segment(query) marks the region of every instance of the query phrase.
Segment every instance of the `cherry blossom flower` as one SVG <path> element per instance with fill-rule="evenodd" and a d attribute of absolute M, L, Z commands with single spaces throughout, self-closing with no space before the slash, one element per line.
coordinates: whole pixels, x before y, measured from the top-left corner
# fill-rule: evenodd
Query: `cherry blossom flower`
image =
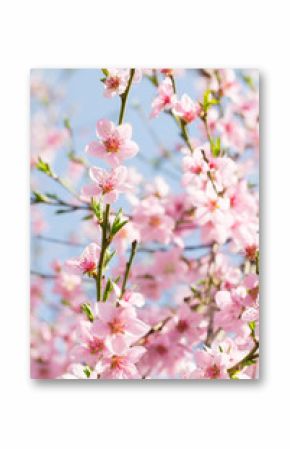
<path fill-rule="evenodd" d="M 195 218 L 200 225 L 204 225 L 208 223 L 219 224 L 225 226 L 230 226 L 232 222 L 232 218 L 230 214 L 226 212 L 230 210 L 230 204 L 229 199 L 221 196 L 217 195 L 212 186 L 208 181 L 205 191 L 199 191 L 195 193 L 194 203 L 196 207 Z"/>
<path fill-rule="evenodd" d="M 104 83 L 105 87 L 104 94 L 105 97 L 111 98 L 116 95 L 120 95 L 124 93 L 126 89 L 128 83 L 129 77 L 129 70 L 127 69 L 123 69 L 111 68 L 113 69 L 109 69 L 109 73 L 107 77 L 105 78 Z"/>
<path fill-rule="evenodd" d="M 70 352 L 70 357 L 72 361 L 84 363 L 93 368 L 96 365 L 97 361 L 101 359 L 106 350 L 106 344 L 104 339 L 100 337 L 97 330 L 95 329 L 94 324 L 87 321 L 81 321 L 79 329 L 79 334 L 80 344 L 74 346 Z"/>
<path fill-rule="evenodd" d="M 168 288 L 173 285 L 176 281 L 180 281 L 184 279 L 187 272 L 188 268 L 186 264 L 182 259 L 182 252 L 181 248 L 175 247 L 168 251 L 160 252 L 156 251 L 154 259 L 154 266 L 152 267 L 152 271 L 155 275 L 159 281 L 162 287 Z"/>
<path fill-rule="evenodd" d="M 111 340 L 117 340 L 125 337 L 127 342 L 131 343 L 135 342 L 147 333 L 150 328 L 143 322 L 137 318 L 135 307 L 116 307 L 112 304 L 107 302 L 108 303 L 97 303 L 96 308 L 96 312 L 98 319 L 94 324 L 94 330 L 102 338 L 110 337 Z"/>
<path fill-rule="evenodd" d="M 155 117 L 159 115 L 160 112 L 164 110 L 168 111 L 169 110 L 173 107 L 175 102 L 176 96 L 174 93 L 173 87 L 170 78 L 165 78 L 165 80 L 161 82 L 159 86 L 158 87 L 158 93 L 157 97 L 153 100 L 152 104 L 152 108 L 151 117 Z"/>
<path fill-rule="evenodd" d="M 86 274 L 90 275 L 96 273 L 98 262 L 100 250 L 99 244 L 92 243 L 86 247 L 79 258 L 73 259 L 68 260 L 65 265 L 65 269 L 69 272 L 73 274 Z"/>
<path fill-rule="evenodd" d="M 138 145 L 131 139 L 132 135 L 132 128 L 130 124 L 124 124 L 116 126 L 110 121 L 104 119 L 97 122 L 97 135 L 100 139 L 100 142 L 93 142 L 88 145 L 85 150 L 88 154 L 105 160 L 110 164 L 114 166 L 121 164 L 123 160 L 134 157 L 139 150 Z"/>
<path fill-rule="evenodd" d="M 54 287 L 54 292 L 67 300 L 74 298 L 74 297 L 80 293 L 81 289 L 80 290 L 81 282 L 81 277 L 77 275 L 68 273 L 64 271 L 57 276 Z"/>
<path fill-rule="evenodd" d="M 129 347 L 125 339 L 123 338 L 119 338 L 121 339 L 115 340 L 108 344 L 109 352 L 108 356 L 105 357 L 102 362 L 102 371 L 100 375 L 100 379 L 140 379 L 141 375 L 138 371 L 136 364 L 144 354 L 146 351 L 145 347 L 139 346 Z"/>
<path fill-rule="evenodd" d="M 195 361 L 197 365 L 196 370 L 192 373 L 191 378 L 200 379 L 225 379 L 230 378 L 227 371 L 229 364 L 228 355 L 222 352 L 215 351 L 208 348 L 205 350 L 196 350 L 194 356 Z"/>
<path fill-rule="evenodd" d="M 130 70 L 128 69 L 112 68 L 108 70 L 109 74 L 106 77 L 104 81 L 105 88 L 104 93 L 104 97 L 111 98 L 117 95 L 122 95 L 125 91 L 127 87 L 130 75 Z M 136 68 L 133 78 L 133 83 L 137 83 L 141 81 L 142 77 L 142 70 Z"/>
<path fill-rule="evenodd" d="M 134 211 L 134 221 L 139 231 L 142 242 L 153 241 L 164 243 L 169 243 L 170 239 L 171 239 L 174 226 L 174 220 L 165 213 L 165 209 L 163 205 L 154 197 L 150 197 L 139 204 Z"/>
<path fill-rule="evenodd" d="M 194 121 L 199 115 L 201 111 L 201 107 L 198 103 L 193 101 L 187 94 L 183 94 L 180 100 L 175 101 L 174 105 L 172 109 L 173 113 L 177 116 L 181 118 L 185 123 L 190 123 Z"/>
<path fill-rule="evenodd" d="M 83 187 L 82 192 L 83 196 L 88 200 L 92 197 L 102 197 L 105 204 L 110 204 L 114 202 L 118 199 L 120 193 L 126 192 L 131 190 L 132 186 L 127 181 L 128 174 L 126 166 L 119 166 L 114 168 L 109 172 L 103 169 L 96 167 L 92 167 L 90 170 L 90 177 L 94 184 L 90 184 Z"/>

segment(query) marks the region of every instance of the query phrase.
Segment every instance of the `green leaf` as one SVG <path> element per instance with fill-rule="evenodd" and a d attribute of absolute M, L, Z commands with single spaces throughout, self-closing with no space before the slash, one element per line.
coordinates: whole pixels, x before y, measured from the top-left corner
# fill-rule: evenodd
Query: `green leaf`
<path fill-rule="evenodd" d="M 113 282 L 116 284 L 118 284 L 119 280 L 120 282 L 121 276 L 120 275 L 116 277 Z"/>
<path fill-rule="evenodd" d="M 54 200 L 59 200 L 59 198 L 56 194 L 50 193 L 45 193 L 46 197 L 47 197 Z"/>
<path fill-rule="evenodd" d="M 93 198 L 92 197 L 91 206 L 93 211 L 95 215 L 99 222 L 103 220 L 103 210 L 102 205 L 100 201 L 98 202 Z"/>
<path fill-rule="evenodd" d="M 55 211 L 55 214 L 63 214 L 68 213 L 72 210 L 70 209 L 59 209 Z"/>
<path fill-rule="evenodd" d="M 39 156 L 38 161 L 35 167 L 40 171 L 43 172 L 49 176 L 52 176 L 53 174 L 50 167 L 48 163 L 44 162 Z"/>
<path fill-rule="evenodd" d="M 47 202 L 47 197 L 39 192 L 36 191 L 32 191 L 33 195 L 34 195 L 32 199 L 33 203 L 43 203 Z"/>
<path fill-rule="evenodd" d="M 85 303 L 81 305 L 81 308 L 82 310 L 85 314 L 89 320 L 89 321 L 93 322 L 94 318 L 93 312 L 92 312 L 90 304 L 86 303 Z"/>
<path fill-rule="evenodd" d="M 243 78 L 245 82 L 250 88 L 251 89 L 254 91 L 255 89 L 255 85 L 253 80 L 250 76 L 246 75 L 243 75 Z"/>
<path fill-rule="evenodd" d="M 91 214 L 89 214 L 85 216 L 81 219 L 84 221 L 85 221 L 89 220 L 93 218 L 93 215 Z"/>
<path fill-rule="evenodd" d="M 89 378 L 91 374 L 91 370 L 87 365 L 83 370 L 83 371 L 87 378 Z"/>
<path fill-rule="evenodd" d="M 126 220 L 122 221 L 123 215 L 122 209 L 121 207 L 115 217 L 114 221 L 112 225 L 111 231 L 111 235 L 113 236 L 124 226 L 128 223 L 128 220 Z"/>
<path fill-rule="evenodd" d="M 103 68 L 101 69 L 102 71 L 105 76 L 105 77 L 109 76 L 109 72 L 108 69 Z"/>
<path fill-rule="evenodd" d="M 106 302 L 110 293 L 112 292 L 113 288 L 113 284 L 111 280 L 109 278 L 108 281 L 107 281 L 103 296 L 103 302 Z"/>
<path fill-rule="evenodd" d="M 66 117 L 64 120 L 64 122 L 63 122 L 66 129 L 71 132 L 72 130 L 69 118 Z"/>
<path fill-rule="evenodd" d="M 254 332 L 256 327 L 256 322 L 254 321 L 252 321 L 248 323 L 248 325 L 252 333 Z"/>
<path fill-rule="evenodd" d="M 256 362 L 255 360 L 249 359 L 250 360 L 246 360 L 243 364 L 245 366 L 250 366 L 255 364 Z"/>
<path fill-rule="evenodd" d="M 105 254 L 104 261 L 104 267 L 106 267 L 114 256 L 116 252 L 117 251 L 114 251 L 111 253 L 107 250 Z"/>
<path fill-rule="evenodd" d="M 212 154 L 214 157 L 218 157 L 220 155 L 221 151 L 221 140 L 219 135 L 215 140 L 215 138 L 211 138 L 210 141 L 210 145 Z"/>
<path fill-rule="evenodd" d="M 206 115 L 206 112 L 207 114 L 209 108 L 213 105 L 219 104 L 219 99 L 213 97 L 212 92 L 212 91 L 208 89 L 204 92 L 203 103 L 203 109 Z"/>
<path fill-rule="evenodd" d="M 120 224 L 115 225 L 114 230 L 113 228 L 111 232 L 112 234 L 113 235 L 114 235 L 118 233 L 129 221 L 130 220 L 125 220 L 125 221 L 118 223 Z"/>

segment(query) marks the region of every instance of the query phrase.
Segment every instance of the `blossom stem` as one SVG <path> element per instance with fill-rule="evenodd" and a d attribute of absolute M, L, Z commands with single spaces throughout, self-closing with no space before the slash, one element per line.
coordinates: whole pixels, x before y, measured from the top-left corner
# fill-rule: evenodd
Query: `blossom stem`
<path fill-rule="evenodd" d="M 110 206 L 111 205 L 107 204 L 105 210 L 104 218 L 102 224 L 101 223 L 102 235 L 102 243 L 101 250 L 99 258 L 98 267 L 96 278 L 97 300 L 97 301 L 101 301 L 102 295 L 102 284 L 103 268 L 105 255 L 109 242 L 107 236 L 107 231 L 109 220 L 110 210 Z"/>
<path fill-rule="evenodd" d="M 130 69 L 130 75 L 127 87 L 124 93 L 120 96 L 121 100 L 121 106 L 120 111 L 118 124 L 121 125 L 123 121 L 128 95 L 133 79 L 135 73 L 135 69 Z"/>
<path fill-rule="evenodd" d="M 175 80 L 173 76 L 174 75 L 170 75 L 169 77 L 172 83 L 172 87 L 173 87 L 174 94 L 176 94 L 176 85 Z"/>
<path fill-rule="evenodd" d="M 247 362 L 253 361 L 253 359 L 256 359 L 258 355 L 256 352 L 258 350 L 259 346 L 259 343 L 256 339 L 253 347 L 249 353 L 241 360 L 233 366 L 227 370 L 231 378 L 233 378 L 233 377 L 237 371 L 239 371 L 244 368 L 247 364 Z"/>
<path fill-rule="evenodd" d="M 126 264 L 126 268 L 123 280 L 121 291 L 121 298 L 125 292 L 128 279 L 132 263 L 136 253 L 137 249 L 137 242 L 135 239 L 132 243 L 131 247 L 131 251 L 129 259 L 127 263 Z"/>
<path fill-rule="evenodd" d="M 207 172 L 207 176 L 212 185 L 213 188 L 217 196 L 218 195 L 219 197 L 219 192 L 218 192 L 215 184 L 211 173 L 209 169 Z M 204 161 L 208 164 L 209 164 L 209 161 L 206 155 L 204 150 L 201 150 Z"/>

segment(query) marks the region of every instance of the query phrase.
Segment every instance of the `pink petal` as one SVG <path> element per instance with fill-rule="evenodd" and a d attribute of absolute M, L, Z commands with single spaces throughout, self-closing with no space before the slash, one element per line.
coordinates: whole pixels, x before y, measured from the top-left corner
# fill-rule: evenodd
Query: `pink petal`
<path fill-rule="evenodd" d="M 130 140 L 132 136 L 132 127 L 131 125 L 126 123 L 127 124 L 123 124 L 117 127 L 116 130 L 118 134 L 118 135 L 123 141 Z"/>
<path fill-rule="evenodd" d="M 112 305 L 108 303 L 97 303 L 95 308 L 97 316 L 103 321 L 109 323 L 107 322 L 111 322 L 114 317 L 115 317 L 117 309 Z"/>
<path fill-rule="evenodd" d="M 106 139 L 113 133 L 115 129 L 115 125 L 112 122 L 105 119 L 102 119 L 98 121 L 96 127 L 98 136 L 102 138 L 102 139 Z"/>
<path fill-rule="evenodd" d="M 134 363 L 138 362 L 141 357 L 145 354 L 146 350 L 147 349 L 142 346 L 136 346 L 128 349 L 126 358 L 131 362 Z"/>
<path fill-rule="evenodd" d="M 86 146 L 84 151 L 90 155 L 97 157 L 103 157 L 103 153 L 105 152 L 105 148 L 103 144 L 100 142 L 92 142 Z"/>

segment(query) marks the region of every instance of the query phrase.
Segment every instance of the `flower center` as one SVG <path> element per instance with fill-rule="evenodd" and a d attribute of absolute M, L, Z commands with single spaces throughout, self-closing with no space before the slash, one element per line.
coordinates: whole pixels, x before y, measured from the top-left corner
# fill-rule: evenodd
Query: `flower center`
<path fill-rule="evenodd" d="M 186 111 L 183 117 L 183 120 L 187 123 L 189 123 L 193 121 L 195 117 L 195 113 L 192 111 L 188 111 L 187 113 Z"/>
<path fill-rule="evenodd" d="M 111 369 L 115 370 L 116 369 L 120 369 L 122 368 L 122 364 L 123 360 L 124 357 L 115 355 L 113 357 L 112 355 L 111 364 Z"/>
<path fill-rule="evenodd" d="M 106 81 L 106 86 L 110 89 L 116 89 L 118 88 L 120 84 L 120 80 L 119 77 L 108 77 Z"/>
<path fill-rule="evenodd" d="M 188 324 L 186 320 L 179 320 L 179 321 L 176 327 L 178 331 L 178 332 L 182 333 L 186 331 L 188 328 Z"/>
<path fill-rule="evenodd" d="M 156 346 L 155 349 L 158 354 L 162 356 L 166 354 L 167 353 L 167 349 L 164 345 L 160 344 Z"/>
<path fill-rule="evenodd" d="M 153 227 L 157 227 L 161 224 L 161 220 L 159 216 L 155 215 L 154 215 L 150 217 L 149 221 L 149 225 Z"/>
<path fill-rule="evenodd" d="M 111 180 L 107 180 L 100 184 L 100 186 L 102 190 L 103 194 L 105 194 L 111 192 L 114 188 L 114 182 Z"/>
<path fill-rule="evenodd" d="M 256 257 L 257 250 L 257 246 L 255 245 L 250 245 L 246 247 L 245 250 L 247 258 L 251 261 L 255 261 Z"/>
<path fill-rule="evenodd" d="M 115 318 L 112 322 L 109 323 L 109 328 L 110 326 L 111 332 L 112 334 L 116 334 L 120 333 L 123 334 L 125 330 L 125 328 L 124 323 L 119 320 L 120 319 Z"/>
<path fill-rule="evenodd" d="M 191 169 L 191 172 L 194 174 L 200 174 L 202 172 L 202 168 L 201 165 L 195 165 L 197 166 L 193 166 Z"/>
<path fill-rule="evenodd" d="M 164 271 L 163 269 L 164 274 L 171 274 L 175 273 L 175 268 L 174 264 L 170 263 L 166 264 L 164 267 Z"/>
<path fill-rule="evenodd" d="M 213 211 L 214 211 L 219 208 L 219 205 L 217 200 L 210 200 L 209 205 L 210 210 Z"/>
<path fill-rule="evenodd" d="M 110 137 L 109 137 L 103 142 L 106 148 L 107 153 L 108 152 L 112 152 L 115 153 L 119 151 L 120 147 L 120 143 L 117 137 L 112 136 Z"/>
<path fill-rule="evenodd" d="M 104 346 L 103 341 L 95 337 L 91 339 L 88 344 L 89 350 L 91 354 L 95 354 L 103 350 Z"/>
<path fill-rule="evenodd" d="M 220 369 L 215 363 L 214 365 L 207 368 L 206 373 L 205 373 L 207 378 L 214 379 L 218 378 L 220 375 Z"/>
<path fill-rule="evenodd" d="M 80 265 L 83 272 L 84 273 L 89 273 L 93 272 L 96 268 L 96 263 L 92 260 L 86 259 L 86 258 L 81 261 Z"/>
<path fill-rule="evenodd" d="M 225 129 L 226 133 L 231 134 L 233 131 L 233 125 L 229 122 L 225 124 Z"/>
<path fill-rule="evenodd" d="M 167 95 L 163 97 L 163 105 L 165 106 L 170 105 L 171 101 L 170 96 Z"/>

